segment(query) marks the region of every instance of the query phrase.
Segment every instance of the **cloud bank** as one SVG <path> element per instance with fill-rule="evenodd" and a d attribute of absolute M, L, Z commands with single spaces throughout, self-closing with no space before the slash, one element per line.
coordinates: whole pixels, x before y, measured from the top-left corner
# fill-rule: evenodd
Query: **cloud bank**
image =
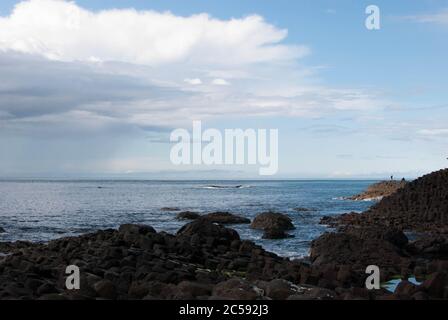
<path fill-rule="evenodd" d="M 168 12 L 162 13 L 153 11 L 119 10 L 107 10 L 96 12 L 89 11 L 80 7 L 73 2 L 50 0 L 31 0 L 19 3 L 10 16 L 0 18 L 0 49 L 18 51 L 23 53 L 38 54 L 53 60 L 64 61 L 118 61 L 156 66 L 178 62 L 186 62 L 194 64 L 237 65 L 278 60 L 289 60 L 301 57 L 308 53 L 308 47 L 279 44 L 287 37 L 287 31 L 266 23 L 262 17 L 254 15 L 239 19 L 223 20 L 215 19 L 206 14 L 200 14 L 187 17 L 177 16 Z"/>
<path fill-rule="evenodd" d="M 74 2 L 58 0 L 31 0 L 19 2 L 9 16 L 0 16 L 0 148 L 5 151 L 0 158 L 0 168 L 16 168 L 19 159 L 34 158 L 32 168 L 50 170 L 58 165 L 64 170 L 71 170 L 103 167 L 108 168 L 108 163 L 133 163 L 131 170 L 138 170 L 138 162 L 131 159 L 153 159 L 152 149 L 141 138 L 149 133 L 165 133 L 172 128 L 191 126 L 193 120 L 212 120 L 229 121 L 228 127 L 233 127 L 233 120 L 254 117 L 315 117 L 343 113 L 367 113 L 384 108 L 387 104 L 376 91 L 356 88 L 331 87 L 322 83 L 314 67 L 305 65 L 306 57 L 313 53 L 307 45 L 288 43 L 288 30 L 274 26 L 258 15 L 227 19 L 216 19 L 205 13 L 184 17 L 167 12 L 141 11 L 130 9 L 92 11 L 82 8 Z M 136 154 L 116 149 L 123 146 L 132 147 Z M 114 158 L 115 153 L 120 154 L 130 161 L 121 162 Z M 23 160 L 22 169 L 31 168 L 29 160 Z M 95 167 L 88 164 L 95 158 Z"/>

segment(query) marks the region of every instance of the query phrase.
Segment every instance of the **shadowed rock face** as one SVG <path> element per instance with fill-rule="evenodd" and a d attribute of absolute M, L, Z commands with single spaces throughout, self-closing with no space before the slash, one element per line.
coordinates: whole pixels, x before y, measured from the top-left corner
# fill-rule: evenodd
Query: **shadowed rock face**
<path fill-rule="evenodd" d="M 271 228 L 267 228 L 264 230 L 263 239 L 267 239 L 276 240 L 290 238 L 294 237 L 294 236 L 287 234 L 283 229 L 275 227 L 269 227 Z"/>
<path fill-rule="evenodd" d="M 389 197 L 385 198 L 366 212 L 366 217 L 371 221 L 376 221 L 381 224 L 387 224 L 406 229 L 448 232 L 448 168 L 429 174 L 409 183 L 405 186 Z"/>
<path fill-rule="evenodd" d="M 333 263 L 344 265 L 351 265 L 353 269 L 363 271 L 368 265 L 379 265 L 383 270 L 387 270 L 393 273 L 400 273 L 402 267 L 408 264 L 409 260 L 402 251 L 407 241 L 405 235 L 398 231 L 386 230 L 360 230 L 356 232 L 327 233 L 312 242 L 311 260 L 315 266 Z"/>
<path fill-rule="evenodd" d="M 417 275 L 424 279 L 429 278 L 434 279 L 419 286 L 412 285 L 405 282 L 398 287 L 394 298 L 401 299 L 422 299 L 430 297 L 448 298 L 448 289 L 439 289 L 448 283 L 447 275 L 448 267 L 448 170 L 443 170 L 429 174 L 409 183 L 381 201 L 369 210 L 361 214 L 351 213 L 336 217 L 324 217 L 321 222 L 338 228 L 336 233 L 326 233 L 312 242 L 311 259 L 314 267 L 331 263 L 350 265 L 354 270 L 361 270 L 370 264 L 379 266 L 383 276 L 387 277 L 393 274 L 402 274 L 405 279 L 410 275 Z M 402 230 L 416 231 L 417 240 L 410 242 Z M 425 231 L 421 235 L 418 231 Z"/>
<path fill-rule="evenodd" d="M 345 214 L 338 217 L 324 217 L 322 223 L 334 226 L 370 226 L 374 225 L 389 228 L 418 231 L 442 233 L 448 233 L 448 169 L 444 169 L 424 176 L 418 179 L 408 183 L 391 195 L 385 198 L 372 207 L 367 211 L 361 214 L 353 213 Z"/>

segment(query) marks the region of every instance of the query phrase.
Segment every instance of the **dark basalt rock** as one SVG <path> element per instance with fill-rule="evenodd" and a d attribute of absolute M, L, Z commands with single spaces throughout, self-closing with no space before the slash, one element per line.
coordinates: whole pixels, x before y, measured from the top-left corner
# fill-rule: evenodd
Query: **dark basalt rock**
<path fill-rule="evenodd" d="M 291 219 L 286 215 L 279 213 L 271 212 L 267 212 L 259 215 L 255 218 L 251 225 L 251 229 L 264 230 L 270 228 L 274 228 L 286 231 L 295 229 Z"/>
<path fill-rule="evenodd" d="M 256 300 L 261 294 L 255 286 L 246 281 L 241 279 L 236 278 L 220 283 L 214 287 L 213 292 L 213 297 L 226 300 Z"/>
<path fill-rule="evenodd" d="M 348 198 L 348 200 L 360 201 L 367 200 L 380 200 L 395 193 L 398 190 L 406 186 L 407 182 L 406 180 L 396 181 L 393 180 L 389 181 L 383 181 L 374 184 L 368 187 L 366 191 L 358 195 L 353 196 Z"/>
<path fill-rule="evenodd" d="M 217 239 L 226 241 L 241 240 L 238 234 L 234 229 L 225 228 L 221 226 L 211 222 L 204 219 L 200 219 L 186 225 L 180 229 L 177 233 L 177 237 L 184 238 L 191 238 L 195 236 L 202 238 L 206 238 Z"/>
<path fill-rule="evenodd" d="M 294 208 L 294 211 L 299 212 L 315 212 L 316 210 L 317 209 L 313 209 L 301 207 L 296 207 L 298 208 Z"/>
<path fill-rule="evenodd" d="M 177 207 L 164 207 L 160 209 L 161 211 L 168 212 L 173 212 L 180 211 L 181 209 Z"/>
<path fill-rule="evenodd" d="M 367 265 L 377 265 L 386 271 L 386 269 L 396 273 L 401 271 L 401 266 L 408 262 L 407 257 L 401 255 L 397 247 L 388 241 L 380 238 L 370 238 L 352 233 L 327 233 L 312 242 L 311 249 L 311 260 L 314 266 L 319 266 L 327 264 L 352 265 L 354 269 L 364 272 Z"/>
<path fill-rule="evenodd" d="M 444 169 L 424 176 L 418 179 L 408 183 L 391 195 L 385 198 L 363 214 L 359 215 L 357 224 L 365 225 L 374 223 L 380 225 L 393 226 L 403 230 L 412 230 L 448 233 L 448 169 Z"/>
<path fill-rule="evenodd" d="M 225 225 L 228 224 L 228 225 L 233 224 L 249 224 L 251 223 L 250 219 L 242 217 L 226 212 L 213 212 L 215 213 L 210 213 L 201 217 L 201 219 L 203 219 L 209 221 L 213 223 L 217 223 Z"/>
<path fill-rule="evenodd" d="M 179 220 L 196 220 L 200 218 L 201 216 L 201 215 L 195 212 L 187 211 L 183 212 L 180 212 L 177 216 L 176 218 Z"/>
<path fill-rule="evenodd" d="M 263 239 L 270 239 L 274 240 L 279 239 L 293 238 L 294 236 L 287 234 L 284 230 L 277 227 L 271 227 L 264 230 Z"/>

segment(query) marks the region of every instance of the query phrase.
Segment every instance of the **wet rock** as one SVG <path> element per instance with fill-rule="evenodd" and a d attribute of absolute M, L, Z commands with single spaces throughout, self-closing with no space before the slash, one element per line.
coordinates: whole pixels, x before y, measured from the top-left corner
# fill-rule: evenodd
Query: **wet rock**
<path fill-rule="evenodd" d="M 251 225 L 251 229 L 261 230 L 265 230 L 269 228 L 273 228 L 280 229 L 286 231 L 295 229 L 295 228 L 290 217 L 280 213 L 271 212 L 267 212 L 259 215 L 255 218 Z"/>
<path fill-rule="evenodd" d="M 178 300 L 187 300 L 196 299 L 199 297 L 203 297 L 210 296 L 212 292 L 213 286 L 209 284 L 205 284 L 196 282 L 187 281 L 183 281 L 177 285 L 177 292 L 174 298 Z"/>
<path fill-rule="evenodd" d="M 212 242 L 215 240 L 219 242 L 220 241 L 224 241 L 230 243 L 235 240 L 240 240 L 238 233 L 235 230 L 227 228 L 221 226 L 202 219 L 193 222 L 186 225 L 180 229 L 177 233 L 177 237 L 186 238 L 190 238 L 194 236 L 198 236 L 201 240 L 205 239 Z M 210 243 L 211 246 L 215 243 Z"/>
<path fill-rule="evenodd" d="M 50 283 L 45 283 L 41 285 L 37 288 L 37 294 L 40 295 L 48 294 L 53 293 L 57 293 L 57 291 L 54 285 Z"/>
<path fill-rule="evenodd" d="M 297 294 L 292 295 L 287 298 L 287 300 L 334 300 L 338 297 L 337 296 L 336 292 L 326 289 L 314 287 L 311 287 Z"/>
<path fill-rule="evenodd" d="M 116 290 L 115 286 L 113 282 L 109 280 L 102 280 L 96 283 L 95 283 L 93 287 L 96 293 L 97 293 L 99 297 L 107 299 L 115 299 L 116 297 Z"/>
<path fill-rule="evenodd" d="M 168 212 L 173 212 L 180 211 L 181 209 L 177 207 L 164 207 L 160 209 L 161 211 Z"/>
<path fill-rule="evenodd" d="M 403 295 L 412 296 L 417 290 L 418 289 L 416 285 L 405 280 L 399 283 L 394 292 L 394 294 L 399 295 Z"/>
<path fill-rule="evenodd" d="M 120 225 L 119 232 L 121 234 L 127 235 L 125 234 L 145 235 L 151 233 L 156 233 L 156 230 L 150 226 L 140 225 L 126 224 L 121 226 Z"/>
<path fill-rule="evenodd" d="M 297 293 L 297 287 L 295 286 L 291 283 L 287 281 L 280 279 L 275 279 L 268 283 L 266 287 L 266 293 L 265 291 L 266 296 L 274 300 L 287 300 L 288 297 L 293 295 Z"/>
<path fill-rule="evenodd" d="M 228 224 L 249 224 L 251 223 L 250 219 L 249 219 L 242 217 L 226 212 L 214 212 L 216 213 L 212 213 L 202 216 L 201 218 L 213 223 L 217 223 L 225 225 Z"/>
<path fill-rule="evenodd" d="M 444 294 L 444 289 L 447 284 L 448 283 L 445 283 L 447 277 L 445 273 L 437 272 L 432 274 L 431 274 L 428 279 L 421 284 L 419 288 L 423 289 L 426 292 L 432 297 L 437 298 L 442 298 Z"/>
<path fill-rule="evenodd" d="M 217 284 L 213 289 L 213 296 L 228 300 L 256 300 L 259 296 L 260 293 L 256 291 L 256 288 L 248 282 L 241 279 L 236 278 Z"/>
<path fill-rule="evenodd" d="M 429 300 L 429 296 L 425 292 L 419 291 L 412 295 L 412 299 L 415 300 Z"/>
<path fill-rule="evenodd" d="M 200 218 L 201 216 L 201 215 L 195 212 L 187 211 L 183 212 L 180 212 L 177 216 L 176 218 L 179 220 L 196 220 Z"/>
<path fill-rule="evenodd" d="M 295 210 L 293 211 L 300 212 L 313 212 L 317 210 L 315 209 L 311 209 L 302 207 L 298 207 L 293 209 Z"/>
<path fill-rule="evenodd" d="M 360 223 L 363 224 L 374 223 L 383 225 L 396 226 L 404 230 L 429 231 L 433 232 L 436 231 L 447 232 L 448 214 L 448 173 L 448 169 L 444 169 L 427 175 L 408 183 L 391 195 L 385 198 L 363 214 Z"/>
<path fill-rule="evenodd" d="M 65 295 L 61 294 L 53 293 L 49 293 L 51 294 L 46 294 L 37 299 L 40 300 L 53 300 L 55 301 L 68 300 L 68 299 Z"/>
<path fill-rule="evenodd" d="M 6 233 L 6 230 L 4 228 L 0 227 L 0 233 Z"/>
<path fill-rule="evenodd" d="M 365 238 L 349 233 L 327 233 L 312 242 L 310 257 L 314 267 L 327 264 L 351 265 L 363 272 L 368 265 L 376 265 L 380 266 L 384 269 L 390 269 L 397 272 L 401 271 L 400 265 L 406 258 L 400 255 L 396 247 L 386 240 L 374 238 Z"/>
<path fill-rule="evenodd" d="M 398 190 L 406 186 L 407 182 L 403 180 L 399 181 L 383 181 L 369 186 L 367 190 L 361 194 L 353 196 L 347 199 L 357 201 L 370 200 L 380 200 L 395 193 Z"/>
<path fill-rule="evenodd" d="M 269 227 L 264 230 L 263 239 L 274 239 L 272 240 L 281 239 L 291 238 L 295 236 L 293 236 L 285 232 L 286 231 L 282 229 L 277 227 Z"/>

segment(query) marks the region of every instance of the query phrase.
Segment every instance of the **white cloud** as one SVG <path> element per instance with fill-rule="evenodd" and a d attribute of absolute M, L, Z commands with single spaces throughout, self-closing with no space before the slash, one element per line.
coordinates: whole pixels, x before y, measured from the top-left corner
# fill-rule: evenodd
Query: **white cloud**
<path fill-rule="evenodd" d="M 186 78 L 188 79 L 184 79 L 184 83 L 185 82 L 191 85 L 200 85 L 202 84 L 202 80 L 198 78 L 193 78 L 195 79 Z"/>
<path fill-rule="evenodd" d="M 422 129 L 418 131 L 419 134 L 425 136 L 434 136 L 432 137 L 439 136 L 448 136 L 448 129 L 444 128 L 440 129 Z"/>
<path fill-rule="evenodd" d="M 238 19 L 222 20 L 213 18 L 207 14 L 199 14 L 186 17 L 152 11 L 138 11 L 131 9 L 117 9 L 94 12 L 82 8 L 74 2 L 55 0 L 30 0 L 18 3 L 10 16 L 0 18 L 0 49 L 42 55 L 50 59 L 64 61 L 117 61 L 155 66 L 179 62 L 186 62 L 190 64 L 236 65 L 256 63 L 277 60 L 293 60 L 307 54 L 310 50 L 304 46 L 285 45 L 280 43 L 287 37 L 287 30 L 280 29 L 266 22 L 257 14 Z"/>
<path fill-rule="evenodd" d="M 433 23 L 437 24 L 448 25 L 448 9 L 446 9 L 439 12 L 431 14 L 427 14 L 408 16 L 404 17 L 405 19 L 414 21 L 422 23 Z"/>
<path fill-rule="evenodd" d="M 223 86 L 227 86 L 231 84 L 226 80 L 224 79 L 214 79 L 212 82 L 213 85 Z"/>
<path fill-rule="evenodd" d="M 117 149 L 147 150 L 148 155 L 153 149 L 139 139 L 152 131 L 158 134 L 174 127 L 190 127 L 192 120 L 229 120 L 229 127 L 234 116 L 243 119 L 254 117 L 319 117 L 334 114 L 368 112 L 382 108 L 385 104 L 374 91 L 360 88 L 332 88 L 319 79 L 315 68 L 303 65 L 299 59 L 307 51 L 306 47 L 281 44 L 287 35 L 287 31 L 278 29 L 257 16 L 228 20 L 214 19 L 205 14 L 185 17 L 151 11 L 117 10 L 90 12 L 70 2 L 45 0 L 34 0 L 20 3 L 10 16 L 0 18 L 0 141 L 3 150 L 15 150 L 3 155 L 13 168 L 18 157 L 35 159 L 36 150 L 32 148 L 21 148 L 21 143 L 9 142 L 17 139 L 25 141 L 27 146 L 43 145 L 42 141 L 48 142 L 48 154 L 41 163 L 46 169 L 56 165 L 65 157 L 67 162 L 79 167 L 78 160 L 109 158 L 117 152 L 117 161 L 106 168 L 120 171 L 145 169 L 146 154 L 134 161 L 132 156 Z M 53 150 L 57 150 L 61 158 L 53 159 Z M 139 141 L 133 148 L 128 147 L 134 141 Z M 24 167 L 31 165 L 24 160 Z"/>

